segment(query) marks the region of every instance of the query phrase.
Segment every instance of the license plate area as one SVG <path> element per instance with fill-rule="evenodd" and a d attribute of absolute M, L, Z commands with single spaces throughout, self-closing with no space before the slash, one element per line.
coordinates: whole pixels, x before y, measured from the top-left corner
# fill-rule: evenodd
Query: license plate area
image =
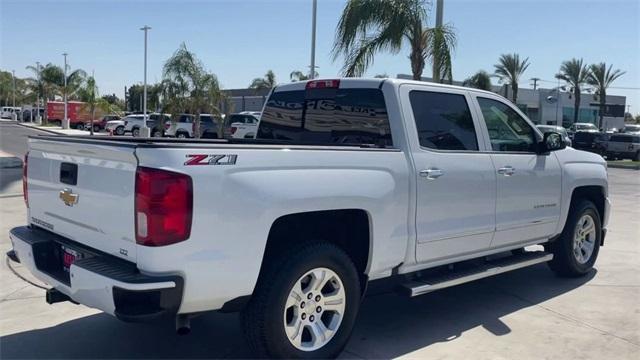
<path fill-rule="evenodd" d="M 32 245 L 33 254 L 36 266 L 38 270 L 69 286 L 70 284 L 70 267 L 74 262 L 91 256 L 91 255 L 75 247 L 53 241 L 48 241 L 44 242 L 39 242 Z"/>

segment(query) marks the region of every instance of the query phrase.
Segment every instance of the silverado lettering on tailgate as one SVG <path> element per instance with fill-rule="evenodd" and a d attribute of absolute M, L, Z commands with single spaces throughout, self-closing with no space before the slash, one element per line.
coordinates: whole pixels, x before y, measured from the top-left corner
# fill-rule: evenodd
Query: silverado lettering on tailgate
<path fill-rule="evenodd" d="M 198 165 L 236 165 L 237 155 L 233 154 L 224 155 L 216 154 L 189 154 L 185 156 L 189 159 L 184 163 L 185 166 Z"/>

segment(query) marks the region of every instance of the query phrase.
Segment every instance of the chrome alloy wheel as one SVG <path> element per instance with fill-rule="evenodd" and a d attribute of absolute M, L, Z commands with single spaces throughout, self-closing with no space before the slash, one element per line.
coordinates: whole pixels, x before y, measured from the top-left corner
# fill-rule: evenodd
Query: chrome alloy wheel
<path fill-rule="evenodd" d="M 295 282 L 287 298 L 283 316 L 286 335 L 293 346 L 302 351 L 314 351 L 326 345 L 331 340 L 338 330 L 344 317 L 346 302 L 346 294 L 342 281 L 335 272 L 327 268 L 316 268 L 307 272 Z"/>
<path fill-rule="evenodd" d="M 591 215 L 586 214 L 581 217 L 577 223 L 574 231 L 573 252 L 575 258 L 578 263 L 583 264 L 587 263 L 591 257 L 593 253 L 597 238 L 596 233 L 596 228 L 594 220 Z"/>

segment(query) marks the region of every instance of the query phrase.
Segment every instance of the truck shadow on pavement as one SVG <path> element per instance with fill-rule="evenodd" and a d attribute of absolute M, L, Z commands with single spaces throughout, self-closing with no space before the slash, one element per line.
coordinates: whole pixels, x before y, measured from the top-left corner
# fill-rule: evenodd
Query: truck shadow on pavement
<path fill-rule="evenodd" d="M 436 343 L 454 341 L 469 329 L 481 326 L 497 337 L 510 333 L 511 329 L 499 318 L 564 294 L 590 281 L 596 274 L 596 269 L 583 278 L 565 279 L 556 277 L 542 264 L 415 298 L 408 298 L 390 293 L 369 296 L 362 304 L 359 317 L 352 337 L 342 357 L 389 358 L 403 355 Z M 108 315 L 99 314 L 69 321 L 53 327 L 8 335 L 0 338 L 0 359 L 17 358 L 249 358 L 253 357 L 244 341 L 236 314 L 209 313 L 192 320 L 192 333 L 186 336 L 175 335 L 173 323 L 169 321 L 157 324 L 135 324 L 123 323 Z"/>

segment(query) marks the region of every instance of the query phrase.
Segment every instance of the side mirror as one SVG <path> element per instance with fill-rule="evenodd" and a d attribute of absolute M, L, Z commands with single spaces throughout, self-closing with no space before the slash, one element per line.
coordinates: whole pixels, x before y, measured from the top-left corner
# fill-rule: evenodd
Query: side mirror
<path fill-rule="evenodd" d="M 545 132 L 542 141 L 539 145 L 540 152 L 543 153 L 559 150 L 566 148 L 566 144 L 561 134 L 556 132 Z"/>

